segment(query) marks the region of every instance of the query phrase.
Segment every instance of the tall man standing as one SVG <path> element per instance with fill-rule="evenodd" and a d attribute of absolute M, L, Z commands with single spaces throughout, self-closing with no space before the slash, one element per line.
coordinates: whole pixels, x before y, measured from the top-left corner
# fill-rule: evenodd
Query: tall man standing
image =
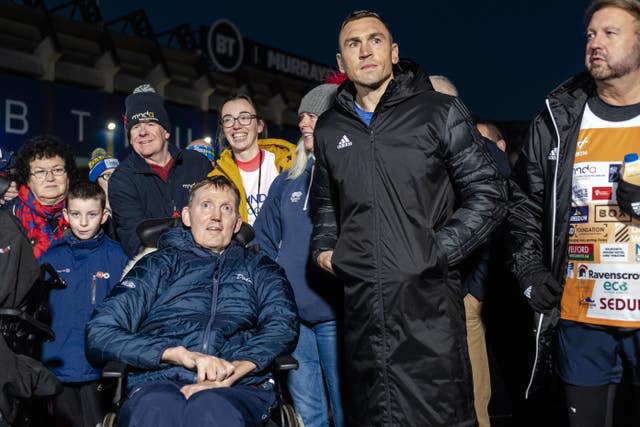
<path fill-rule="evenodd" d="M 523 188 L 529 197 L 529 202 L 511 216 L 514 253 L 514 270 L 536 316 L 538 348 L 530 389 L 546 363 L 551 333 L 556 326 L 558 335 L 557 370 L 565 385 L 570 423 L 572 427 L 611 426 L 616 385 L 621 381 L 623 365 L 628 366 L 637 391 L 640 384 L 640 312 L 636 304 L 640 295 L 640 268 L 637 242 L 640 231 L 640 221 L 619 209 L 623 204 L 616 196 L 620 166 L 626 152 L 640 152 L 640 2 L 636 0 L 594 0 L 587 10 L 587 38 L 585 61 L 588 72 L 573 77 L 550 93 L 546 101 L 547 109 L 538 115 L 532 124 L 528 141 L 522 153 Z"/>
<path fill-rule="evenodd" d="M 314 216 L 313 256 L 321 267 L 338 275 L 345 285 L 345 353 L 348 393 L 347 424 L 362 426 L 475 426 L 471 377 L 466 347 L 463 297 L 457 264 L 488 236 L 505 214 L 506 187 L 485 149 L 464 105 L 456 98 L 433 91 L 427 74 L 414 63 L 399 60 L 398 47 L 380 16 L 366 10 L 352 13 L 344 22 L 339 36 L 338 66 L 350 79 L 340 87 L 333 107 L 319 118 L 315 132 L 316 169 L 312 191 Z"/>

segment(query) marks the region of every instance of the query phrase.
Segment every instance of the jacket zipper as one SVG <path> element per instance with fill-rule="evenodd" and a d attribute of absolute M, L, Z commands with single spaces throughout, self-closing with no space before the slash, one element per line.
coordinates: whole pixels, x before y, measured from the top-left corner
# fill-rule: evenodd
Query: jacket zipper
<path fill-rule="evenodd" d="M 95 305 L 96 303 L 96 290 L 97 286 L 96 275 L 93 275 L 92 278 L 92 298 L 91 296 L 92 305 Z"/>
<path fill-rule="evenodd" d="M 550 104 L 548 97 L 545 101 L 552 122 L 556 133 L 556 155 L 552 196 L 552 213 L 550 247 L 551 252 L 550 263 L 551 267 L 553 267 L 555 255 L 554 241 L 556 221 L 557 184 L 560 155 L 560 135 Z M 535 344 L 535 354 L 530 377 L 525 393 L 525 398 L 528 398 L 533 384 L 533 380 L 535 376 L 537 366 L 539 362 L 539 343 L 543 320 L 546 314 L 540 313 L 537 326 L 536 324 Z"/>
<path fill-rule="evenodd" d="M 219 288 L 219 273 L 221 269 L 223 261 L 224 253 L 220 257 L 217 264 L 213 279 L 212 296 L 210 315 L 207 325 L 205 329 L 205 334 L 203 339 L 202 350 L 203 353 L 207 354 L 209 343 L 210 333 L 213 323 L 217 309 L 217 300 Z"/>
<path fill-rule="evenodd" d="M 380 250 L 380 232 L 378 211 L 375 207 L 376 194 L 375 177 L 375 170 L 376 166 L 375 157 L 375 136 L 373 128 L 370 127 L 371 161 L 372 168 L 371 173 L 371 182 L 373 198 L 372 205 L 374 213 L 374 227 L 377 245 L 376 246 L 376 261 L 375 276 L 378 299 L 380 305 L 379 309 L 381 324 L 383 348 L 381 353 L 383 361 L 382 371 L 385 390 L 385 394 L 387 411 L 387 415 L 390 416 L 391 410 L 391 403 L 389 391 L 389 384 L 387 368 L 387 356 L 386 351 L 387 347 L 386 318 L 384 310 L 384 300 L 379 275 Z M 388 424 L 392 421 L 388 419 Z"/>

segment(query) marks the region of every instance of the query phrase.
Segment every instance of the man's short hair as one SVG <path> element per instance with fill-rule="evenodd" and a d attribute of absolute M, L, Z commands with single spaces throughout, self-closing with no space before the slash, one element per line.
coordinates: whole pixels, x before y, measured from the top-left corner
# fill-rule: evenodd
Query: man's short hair
<path fill-rule="evenodd" d="M 68 200 L 78 199 L 83 200 L 98 200 L 101 205 L 101 209 L 104 209 L 106 205 L 106 195 L 102 188 L 97 183 L 81 180 L 83 181 L 78 181 L 71 184 L 67 196 Z"/>
<path fill-rule="evenodd" d="M 497 126 L 494 123 L 490 122 L 483 121 L 479 121 L 475 124 L 478 125 L 486 126 L 488 134 L 489 138 L 490 139 L 495 142 L 502 140 L 504 140 L 504 138 L 501 132 Z"/>
<path fill-rule="evenodd" d="M 208 177 L 198 182 L 190 189 L 188 205 L 191 208 L 192 202 L 195 197 L 196 192 L 201 188 L 210 186 L 218 190 L 223 190 L 230 189 L 234 193 L 236 200 L 235 209 L 236 207 L 236 212 L 239 212 L 240 207 L 240 193 L 236 185 L 230 180 L 226 177 L 222 175 L 217 175 L 212 177 Z"/>
<path fill-rule="evenodd" d="M 341 27 L 341 31 L 349 23 L 360 19 L 369 18 L 373 18 L 379 20 L 385 27 L 389 33 L 391 38 L 391 42 L 393 42 L 393 36 L 389 27 L 385 20 L 377 13 L 369 10 L 357 10 L 350 13 L 343 21 Z"/>
<path fill-rule="evenodd" d="M 588 7 L 585 14 L 585 22 L 587 26 L 595 13 L 600 10 L 609 7 L 615 7 L 626 11 L 635 17 L 636 20 L 640 21 L 640 1 L 636 0 L 593 0 Z"/>

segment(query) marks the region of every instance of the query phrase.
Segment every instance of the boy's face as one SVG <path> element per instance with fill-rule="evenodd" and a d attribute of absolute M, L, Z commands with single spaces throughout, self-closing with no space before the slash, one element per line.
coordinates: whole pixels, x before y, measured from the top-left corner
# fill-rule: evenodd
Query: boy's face
<path fill-rule="evenodd" d="M 92 238 L 98 233 L 101 226 L 108 218 L 106 211 L 102 206 L 100 200 L 96 199 L 69 199 L 67 203 L 67 208 L 63 210 L 64 217 L 69 223 L 72 231 L 76 238 L 83 240 L 87 240 Z"/>

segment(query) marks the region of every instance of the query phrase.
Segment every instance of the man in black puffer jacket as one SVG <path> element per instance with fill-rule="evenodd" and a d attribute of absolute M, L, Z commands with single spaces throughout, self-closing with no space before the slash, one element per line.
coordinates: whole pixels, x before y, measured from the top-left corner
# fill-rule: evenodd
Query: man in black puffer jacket
<path fill-rule="evenodd" d="M 338 65 L 350 79 L 340 87 L 333 107 L 319 118 L 315 131 L 316 166 L 313 186 L 314 234 L 312 244 L 313 256 L 318 264 L 343 280 L 345 300 L 345 347 L 348 425 L 369 426 L 475 426 L 471 378 L 466 345 L 462 284 L 456 266 L 487 238 L 506 213 L 506 186 L 463 105 L 457 98 L 433 91 L 427 74 L 411 62 L 398 60 L 398 47 L 379 15 L 361 10 L 346 18 L 339 37 Z"/>
<path fill-rule="evenodd" d="M 129 384 L 132 390 L 119 415 L 118 426 L 229 426 L 262 425 L 276 401 L 269 367 L 277 356 L 290 353 L 295 346 L 298 332 L 298 316 L 291 288 L 283 270 L 267 256 L 257 254 L 232 241 L 241 224 L 238 189 L 226 177 L 206 178 L 192 188 L 189 205 L 182 210 L 183 223 L 191 229 L 173 228 L 161 235 L 157 251 L 142 258 L 95 311 L 86 329 L 88 357 L 96 361 L 117 360 L 137 368 L 131 376 Z"/>

